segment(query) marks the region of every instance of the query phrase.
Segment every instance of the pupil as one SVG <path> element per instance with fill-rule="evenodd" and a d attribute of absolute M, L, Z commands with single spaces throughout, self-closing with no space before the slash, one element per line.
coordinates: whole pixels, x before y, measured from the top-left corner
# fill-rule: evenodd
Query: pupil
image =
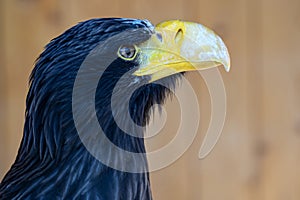
<path fill-rule="evenodd" d="M 125 49 L 126 55 L 127 56 L 129 57 L 131 54 L 131 49 L 127 48 Z"/>

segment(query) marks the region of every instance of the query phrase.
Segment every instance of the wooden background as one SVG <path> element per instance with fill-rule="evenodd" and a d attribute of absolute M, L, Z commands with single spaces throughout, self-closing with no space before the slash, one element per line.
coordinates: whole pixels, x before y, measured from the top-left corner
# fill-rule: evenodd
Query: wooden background
<path fill-rule="evenodd" d="M 223 37 L 231 52 L 232 70 L 228 74 L 221 69 L 227 90 L 228 102 L 227 120 L 221 139 L 211 154 L 203 160 L 197 160 L 197 154 L 207 126 L 209 117 L 209 100 L 203 80 L 194 73 L 188 74 L 188 78 L 192 83 L 201 102 L 201 126 L 196 140 L 184 156 L 171 166 L 152 174 L 152 186 L 155 199 L 160 200 L 170 199 L 215 200 L 300 200 L 300 29 L 300 0 L 171 0 L 167 1 L 157 0 L 112 0 L 108 1 L 100 0 L 0 0 L 0 180 L 9 168 L 15 157 L 21 137 L 23 124 L 25 98 L 28 87 L 28 77 L 33 67 L 33 63 L 45 44 L 51 39 L 79 21 L 94 17 L 118 16 L 149 19 L 154 24 L 167 19 L 181 19 L 199 22 L 210 27 Z M 176 113 L 176 102 L 168 101 L 167 111 Z M 168 134 L 173 132 L 172 124 L 168 123 L 164 130 Z M 173 121 L 172 116 L 167 121 Z"/>

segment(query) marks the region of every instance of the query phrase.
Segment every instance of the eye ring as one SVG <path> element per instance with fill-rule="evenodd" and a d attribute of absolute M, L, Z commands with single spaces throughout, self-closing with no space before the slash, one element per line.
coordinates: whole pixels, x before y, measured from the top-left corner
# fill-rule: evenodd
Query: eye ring
<path fill-rule="evenodd" d="M 137 51 L 137 49 L 135 45 L 124 45 L 120 46 L 120 47 L 118 51 L 118 56 L 125 60 L 132 60 L 136 57 Z"/>

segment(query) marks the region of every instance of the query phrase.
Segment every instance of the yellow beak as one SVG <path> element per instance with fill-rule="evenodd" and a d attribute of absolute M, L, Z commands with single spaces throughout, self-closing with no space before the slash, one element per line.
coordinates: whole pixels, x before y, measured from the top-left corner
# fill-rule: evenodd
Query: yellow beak
<path fill-rule="evenodd" d="M 222 39 L 211 30 L 200 24 L 189 22 L 187 22 L 176 20 L 159 23 L 155 28 L 155 32 L 150 39 L 138 46 L 140 53 L 139 60 L 141 64 L 139 69 L 133 75 L 139 76 L 150 75 L 151 79 L 150 82 L 181 72 L 206 69 L 222 65 L 224 66 L 226 71 L 230 71 L 230 59 L 228 51 Z"/>

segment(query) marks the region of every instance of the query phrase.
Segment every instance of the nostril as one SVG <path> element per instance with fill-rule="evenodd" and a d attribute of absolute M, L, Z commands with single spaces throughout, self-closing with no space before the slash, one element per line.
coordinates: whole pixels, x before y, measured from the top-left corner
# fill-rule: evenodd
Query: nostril
<path fill-rule="evenodd" d="M 181 39 L 183 36 L 183 31 L 180 27 L 180 30 L 179 28 L 175 36 L 175 42 L 178 43 Z"/>
<path fill-rule="evenodd" d="M 157 37 L 160 41 L 161 43 L 162 41 L 162 34 L 161 33 L 157 33 L 156 35 Z"/>

